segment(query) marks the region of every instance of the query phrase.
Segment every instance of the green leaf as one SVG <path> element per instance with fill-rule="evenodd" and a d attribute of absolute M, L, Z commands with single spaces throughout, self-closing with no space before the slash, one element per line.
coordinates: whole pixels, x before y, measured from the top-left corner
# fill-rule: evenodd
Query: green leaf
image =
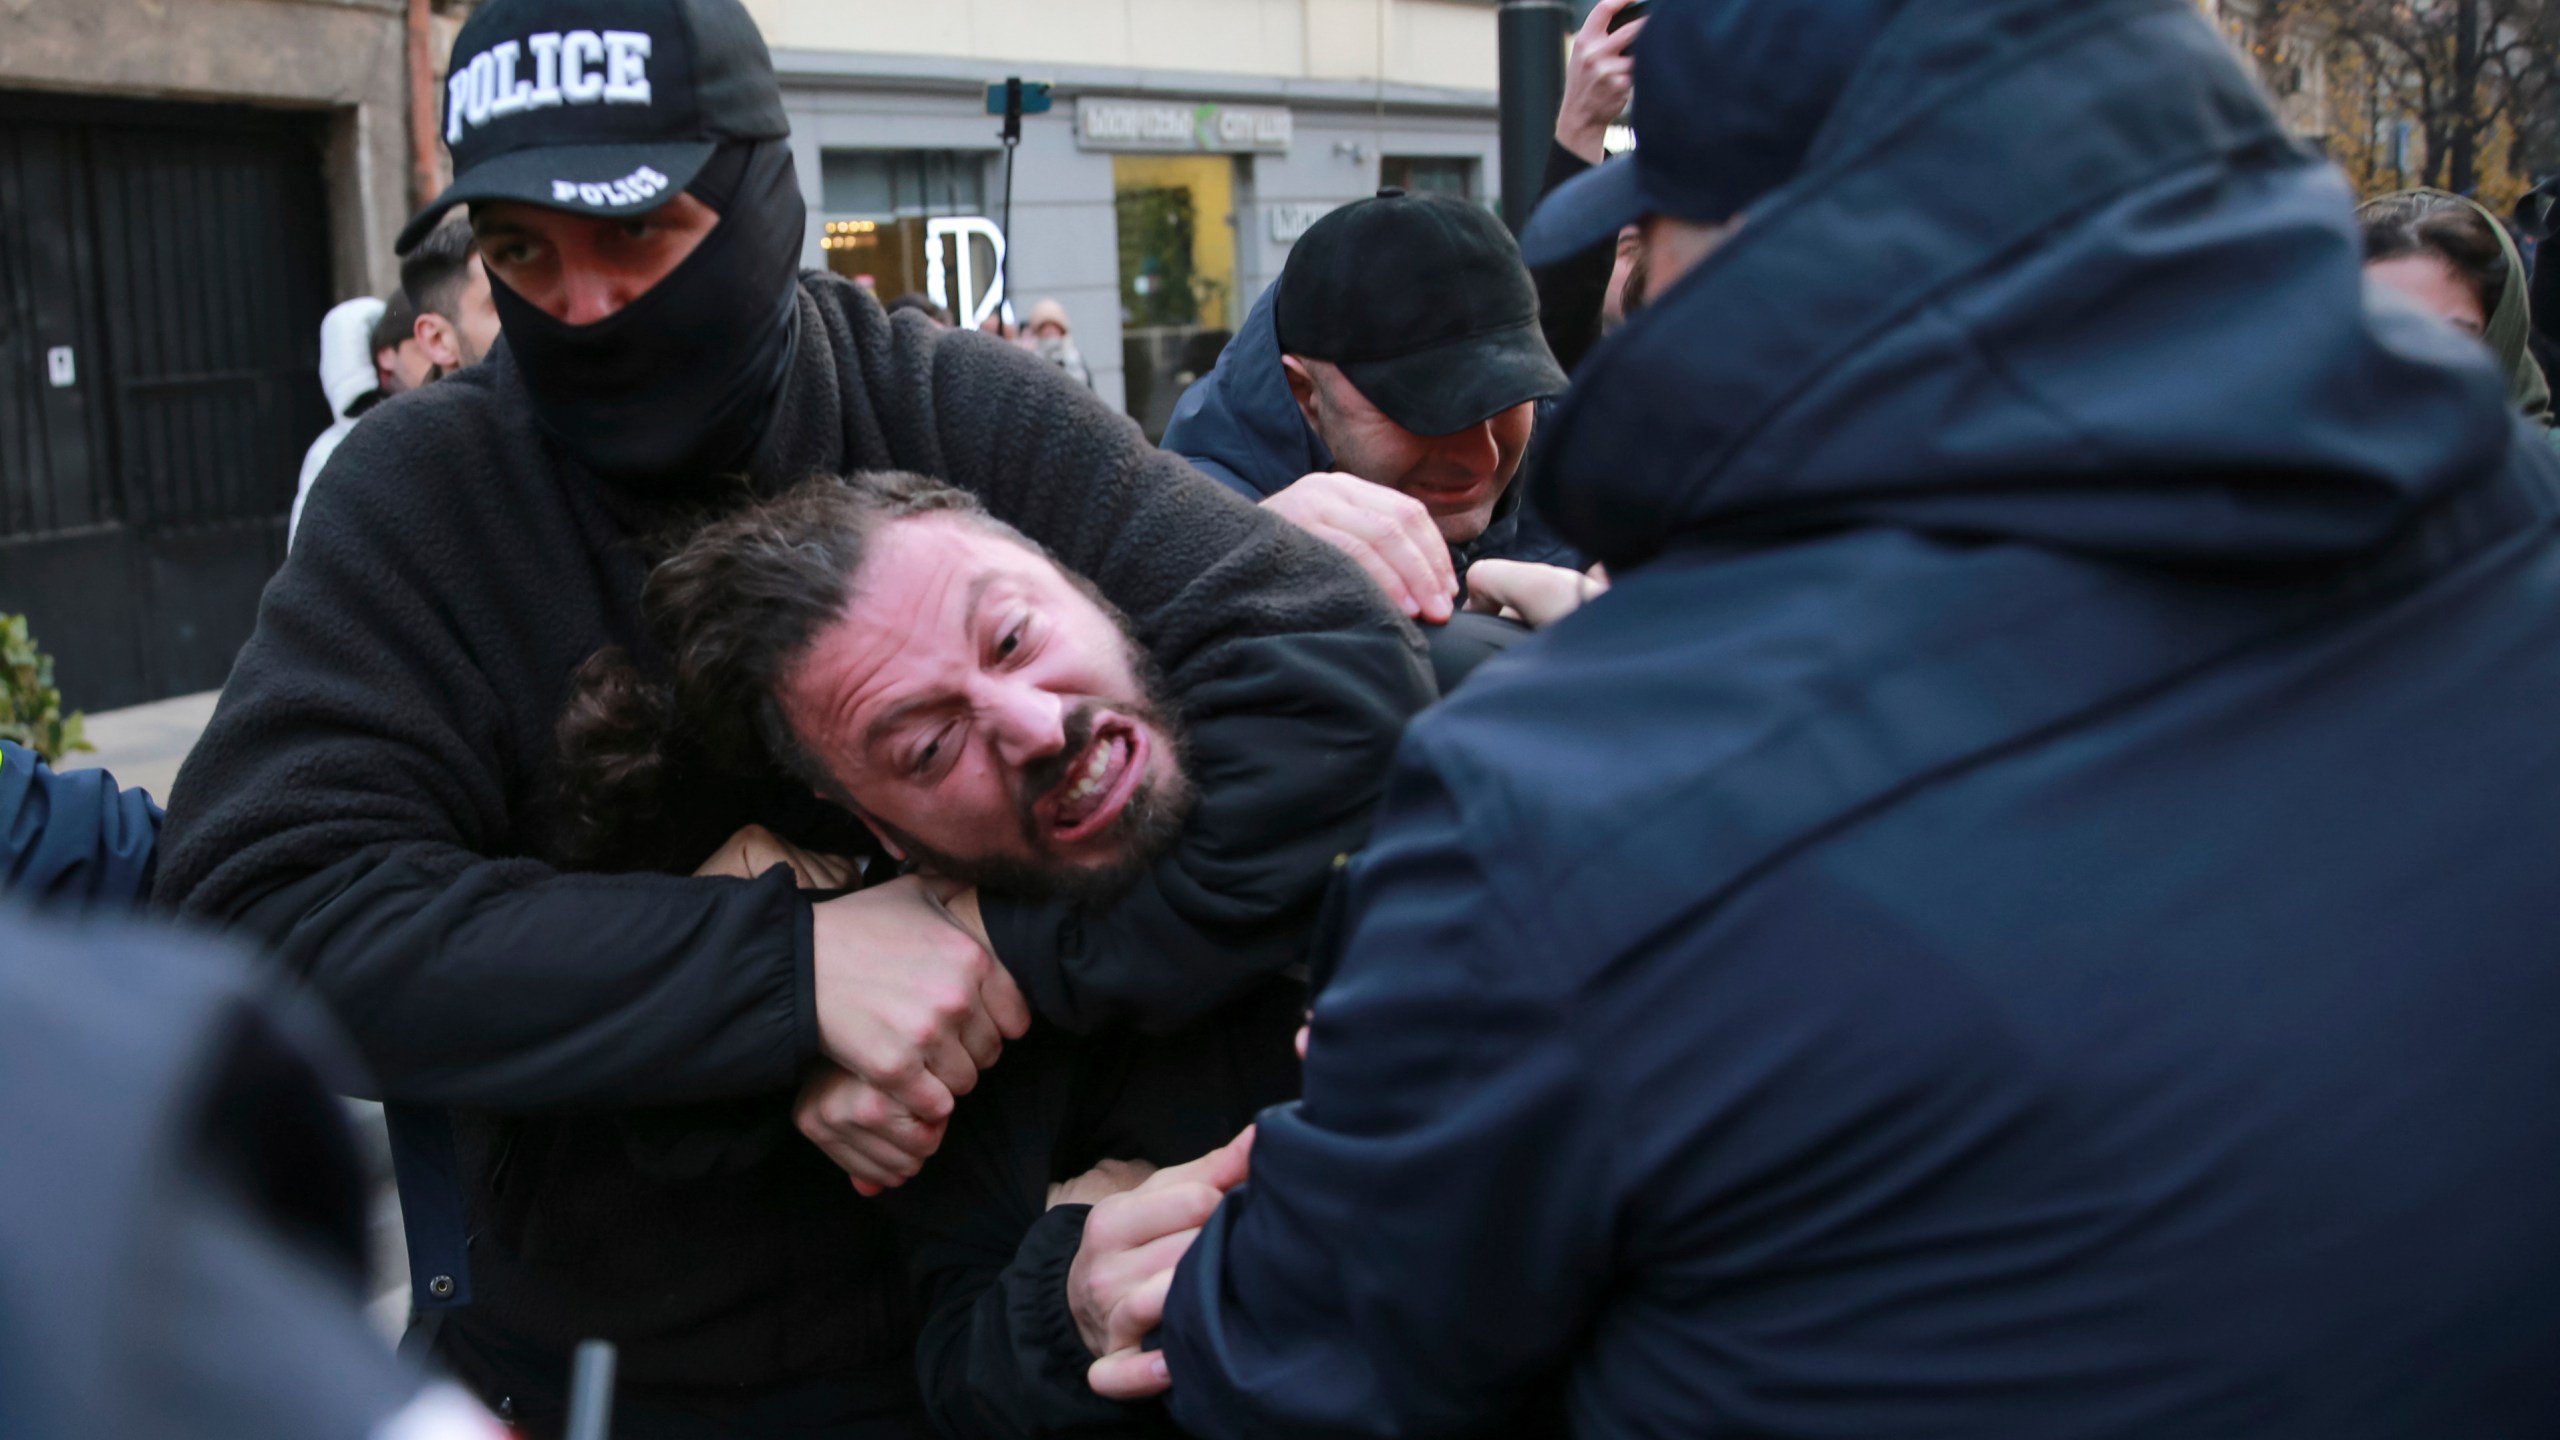
<path fill-rule="evenodd" d="M 25 745 L 50 765 L 75 752 L 95 752 L 85 735 L 84 715 L 77 711 L 64 715 L 60 693 L 54 684 L 52 658 L 39 648 L 24 615 L 0 615 L 0 737 Z"/>

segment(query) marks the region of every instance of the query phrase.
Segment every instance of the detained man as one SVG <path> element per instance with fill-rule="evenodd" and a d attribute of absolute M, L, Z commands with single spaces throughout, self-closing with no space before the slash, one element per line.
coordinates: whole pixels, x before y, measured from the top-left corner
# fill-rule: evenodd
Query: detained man
<path fill-rule="evenodd" d="M 736 835 L 702 870 L 750 879 L 779 864 L 816 889 L 884 882 L 898 866 L 942 895 L 1111 899 L 1170 850 L 1196 797 L 1172 689 L 1127 620 L 1094 588 L 960 491 L 908 474 L 828 479 L 708 525 L 652 574 L 645 604 L 673 678 L 655 687 L 617 653 L 585 666 L 563 735 L 568 777 L 599 846 L 666 813 L 671 778 L 779 766 L 863 825 L 877 843 L 856 856 L 819 854 L 759 828 Z M 1264 1106 L 1294 1097 L 1303 984 L 1280 978 L 1168 1036 L 1075 1036 L 1044 1028 L 1018 1043 L 960 1104 L 934 1157 L 885 1206 L 913 1251 L 922 1321 L 917 1378 L 945 1435 L 1008 1437 L 1165 1427 L 1160 1406 L 1107 1401 L 1092 1394 L 1065 1283 L 1091 1201 L 1149 1182 L 1158 1166 L 1219 1170 L 1241 1156 L 1211 1154 Z M 868 1189 L 898 1186 L 917 1169 L 913 1156 L 873 1138 L 862 1109 L 877 1098 L 848 1076 L 813 1080 L 799 1104 L 800 1129 Z M 1321 746 L 1273 760 L 1322 767 Z M 745 727 L 716 722 L 744 706 Z"/>
<path fill-rule="evenodd" d="M 401 1165 L 418 1332 L 461 1378 L 537 1435 L 560 1425 L 573 1345 L 602 1334 L 621 1347 L 617 1432 L 919 1434 L 912 1310 L 889 1224 L 790 1123 L 795 1095 L 816 1076 L 848 1075 L 879 1096 L 877 1138 L 912 1158 L 1036 1012 L 1061 1025 L 1183 1024 L 1296 961 L 1335 856 L 1357 844 L 1400 723 L 1431 696 L 1416 639 L 1348 561 L 1204 481 L 1035 355 L 886 314 L 850 281 L 800 270 L 807 220 L 771 56 L 738 0 L 488 0 L 461 27 L 444 99 L 456 181 L 403 232 L 408 247 L 465 204 L 504 337 L 482 360 L 377 413 L 333 455 L 211 725 L 178 782 L 156 887 L 160 902 L 264 938 L 332 1004 L 381 1080 Z M 1096 584 L 1162 660 L 1199 761 L 1199 797 L 1173 846 L 1115 899 L 984 900 L 909 876 L 840 896 L 690 871 L 747 824 L 824 851 L 851 822 L 783 775 L 759 771 L 670 789 L 669 808 L 613 855 L 584 855 L 556 738 L 578 667 L 609 645 L 658 675 L 667 657 L 642 644 L 641 591 L 651 563 L 714 517 L 822 473 L 917 471 L 966 490 Z M 1313 736 L 1329 762 L 1309 767 L 1282 738 Z"/>
<path fill-rule="evenodd" d="M 1553 195 L 1524 234 L 1532 258 L 1571 253 L 1641 222 L 1654 297 L 1584 362 L 1531 486 L 1555 523 L 1618 576 L 1615 588 L 1410 727 L 1373 836 L 1348 879 L 1339 967 L 1316 1004 L 1304 1099 L 1257 1124 L 1250 1172 L 1189 1245 L 1132 1195 L 1091 1214 L 1070 1288 L 1116 1383 L 1150 1374 L 1201 1436 L 1464 1434 L 2354 1440 L 2560 1430 L 2560 1051 L 2554 1051 L 2560 750 L 2560 461 L 2511 409 L 2507 380 L 2477 342 L 2398 303 L 2369 303 L 2349 185 L 2291 137 L 2221 34 L 2177 0 L 1659 0 L 1636 51 L 1638 151 Z M 1136 1345 L 1160 1305 L 1160 1352 Z"/>

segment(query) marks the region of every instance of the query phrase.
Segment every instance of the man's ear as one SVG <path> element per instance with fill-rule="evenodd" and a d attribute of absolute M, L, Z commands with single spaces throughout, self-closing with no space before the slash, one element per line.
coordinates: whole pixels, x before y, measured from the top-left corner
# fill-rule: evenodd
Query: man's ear
<path fill-rule="evenodd" d="M 451 323 L 440 314 L 422 311 L 414 320 L 413 336 L 431 364 L 448 371 L 462 368 L 462 357 L 457 336 Z"/>
<path fill-rule="evenodd" d="M 910 858 L 899 844 L 881 825 L 865 812 L 856 809 L 852 811 L 893 859 L 901 863 L 907 862 Z M 818 799 L 834 804 L 827 795 L 819 794 Z"/>
<path fill-rule="evenodd" d="M 1309 429 L 1322 438 L 1320 398 L 1316 379 L 1306 362 L 1295 356 L 1283 354 L 1282 363 L 1292 396 L 1298 405 Z"/>

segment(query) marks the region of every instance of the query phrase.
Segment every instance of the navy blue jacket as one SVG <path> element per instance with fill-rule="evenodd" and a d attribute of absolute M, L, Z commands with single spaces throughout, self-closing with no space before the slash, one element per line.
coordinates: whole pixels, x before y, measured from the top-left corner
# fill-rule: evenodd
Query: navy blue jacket
<path fill-rule="evenodd" d="M 1621 574 L 1615 591 L 1500 659 L 1411 728 L 1353 890 L 1337 977 L 1317 1005 L 1303 1103 L 1265 1115 L 1252 1166 L 1178 1270 L 1161 1331 L 1177 1421 L 1208 1437 L 1536 1430 L 1552 1404 L 1581 1436 L 2402 1437 L 2560 1432 L 2560 883 L 2560 466 L 2519 431 L 2478 342 L 2364 295 L 2345 181 L 2291 146 L 2219 40 L 2185 0 L 1908 0 L 1796 181 L 1584 363 L 1535 496 L 1564 532 Z"/>
<path fill-rule="evenodd" d="M 282 995 L 250 957 L 208 940 L 131 924 L 67 926 L 0 901 L 0 1434 L 16 1437 L 264 1436 L 277 1440 L 343 1440 L 378 1432 L 420 1387 L 365 1322 L 366 1196 L 359 1154 L 331 1088 L 357 1085 L 344 1043 L 309 1001 Z"/>
<path fill-rule="evenodd" d="M 1288 386 L 1272 313 L 1277 285 L 1265 289 L 1211 371 L 1183 393 L 1165 432 L 1163 446 L 1230 490 L 1257 504 L 1309 474 L 1337 469 L 1336 458 L 1308 424 Z M 1461 567 L 1478 558 L 1501 558 L 1582 567 L 1577 555 L 1524 505 L 1525 486 L 1517 476 L 1496 506 L 1484 535 L 1453 550 Z M 1543 402 L 1538 413 L 1542 426 L 1552 409 Z"/>
<path fill-rule="evenodd" d="M 120 791 L 111 776 L 102 770 L 54 772 L 31 751 L 12 742 L 0 741 L 0 889 L 26 899 L 64 907 L 118 909 L 139 906 L 147 896 L 154 876 L 163 810 L 141 789 Z"/>

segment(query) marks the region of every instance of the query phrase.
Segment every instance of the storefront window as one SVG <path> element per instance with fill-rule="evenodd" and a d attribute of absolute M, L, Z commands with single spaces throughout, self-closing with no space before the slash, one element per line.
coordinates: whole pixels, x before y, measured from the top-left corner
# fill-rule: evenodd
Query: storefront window
<path fill-rule="evenodd" d="M 984 216 L 987 212 L 987 156 L 979 152 L 829 150 L 822 154 L 822 204 L 826 215 L 821 244 L 828 269 L 871 287 L 883 302 L 911 293 L 926 293 L 947 309 L 954 305 L 954 257 L 946 253 L 941 294 L 929 285 L 934 272 L 927 226 L 935 218 Z M 974 246 L 972 271 L 983 287 L 996 268 L 993 247 L 983 239 L 958 241 Z"/>
<path fill-rule="evenodd" d="M 1399 187 L 1412 194 L 1444 194 L 1463 199 L 1475 199 L 1478 194 L 1476 181 L 1480 161 L 1473 157 L 1415 157 L 1384 156 L 1381 161 L 1381 182 L 1383 186 Z"/>
<path fill-rule="evenodd" d="M 1152 440 L 1160 440 L 1181 393 L 1213 366 L 1238 322 L 1235 160 L 1223 155 L 1123 155 L 1113 158 L 1127 410 Z"/>

